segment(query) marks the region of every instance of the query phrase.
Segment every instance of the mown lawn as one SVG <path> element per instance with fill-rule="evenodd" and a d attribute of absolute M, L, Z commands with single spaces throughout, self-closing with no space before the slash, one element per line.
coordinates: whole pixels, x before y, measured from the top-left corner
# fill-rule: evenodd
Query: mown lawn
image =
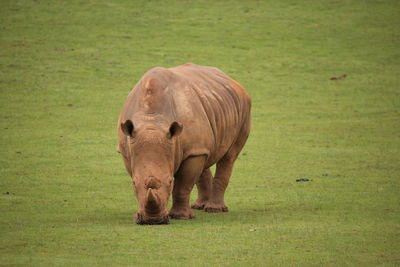
<path fill-rule="evenodd" d="M 2 0 L 0 13 L 0 265 L 23 266 L 373 266 L 399 266 L 400 260 L 400 1 L 360 1 L 293 1 L 82 1 Z M 208 214 L 197 210 L 195 220 L 185 221 L 174 220 L 169 226 L 140 226 L 133 223 L 131 217 L 136 208 L 130 180 L 116 151 L 116 123 L 121 108 L 129 91 L 145 71 L 155 66 L 173 67 L 188 62 L 216 66 L 240 82 L 247 88 L 253 99 L 253 129 L 249 140 L 237 163 L 225 198 L 231 212 L 220 214 Z M 308 178 L 309 182 L 295 182 L 300 178 Z"/>

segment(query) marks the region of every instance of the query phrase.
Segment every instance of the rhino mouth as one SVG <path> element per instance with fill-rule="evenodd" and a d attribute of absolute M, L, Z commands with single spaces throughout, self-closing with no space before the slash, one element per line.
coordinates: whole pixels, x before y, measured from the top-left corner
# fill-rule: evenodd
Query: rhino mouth
<path fill-rule="evenodd" d="M 167 215 L 160 217 L 146 217 L 142 214 L 138 213 L 135 216 L 135 218 L 136 224 L 141 225 L 165 225 L 170 223 L 169 218 L 169 216 Z"/>

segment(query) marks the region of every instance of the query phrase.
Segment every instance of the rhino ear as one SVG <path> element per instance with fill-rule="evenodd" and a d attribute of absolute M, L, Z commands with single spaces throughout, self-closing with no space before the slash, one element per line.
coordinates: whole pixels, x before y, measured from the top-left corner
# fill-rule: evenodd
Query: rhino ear
<path fill-rule="evenodd" d="M 175 136 L 179 136 L 181 133 L 183 129 L 183 127 L 181 123 L 174 121 L 171 125 L 167 134 L 167 137 L 170 138 L 174 137 Z"/>
<path fill-rule="evenodd" d="M 123 132 L 126 136 L 129 136 L 133 138 L 135 136 L 134 125 L 132 121 L 130 120 L 126 120 L 125 122 L 121 123 L 121 128 Z"/>

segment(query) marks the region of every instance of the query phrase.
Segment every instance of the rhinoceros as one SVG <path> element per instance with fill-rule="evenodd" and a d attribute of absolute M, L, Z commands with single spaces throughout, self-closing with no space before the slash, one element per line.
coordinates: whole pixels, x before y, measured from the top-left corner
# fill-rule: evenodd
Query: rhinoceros
<path fill-rule="evenodd" d="M 145 73 L 129 94 L 118 119 L 118 151 L 122 156 L 127 171 L 132 179 L 133 186 L 138 202 L 138 212 L 133 216 L 137 224 L 169 224 L 169 218 L 182 219 L 190 219 L 196 217 L 192 209 L 199 209 L 208 212 L 225 212 L 229 210 L 224 202 L 224 196 L 232 171 L 233 166 L 249 135 L 251 122 L 250 118 L 251 100 L 245 89 L 237 82 L 216 68 L 188 63 L 183 65 L 167 69 L 160 67 L 154 68 Z M 191 207 L 189 204 L 190 194 L 195 184 L 198 190 L 198 198 Z M 172 207 L 168 213 L 168 200 L 172 192 Z M 216 164 L 215 177 L 211 174 L 210 167 Z"/>

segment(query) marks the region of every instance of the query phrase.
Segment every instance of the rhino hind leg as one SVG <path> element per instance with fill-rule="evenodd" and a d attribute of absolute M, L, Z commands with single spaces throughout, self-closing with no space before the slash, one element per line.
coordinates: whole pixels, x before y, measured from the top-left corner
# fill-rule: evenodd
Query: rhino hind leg
<path fill-rule="evenodd" d="M 204 169 L 198 180 L 196 184 L 198 191 L 198 197 L 196 201 L 192 204 L 191 208 L 194 209 L 203 210 L 210 199 L 212 186 L 212 179 L 213 179 L 211 171 L 208 167 L 207 169 Z"/>
<path fill-rule="evenodd" d="M 250 129 L 250 121 L 249 118 L 243 126 L 236 141 L 223 157 L 217 163 L 215 176 L 212 183 L 212 188 L 210 198 L 204 209 L 207 212 L 227 212 L 228 208 L 224 202 L 224 195 L 229 182 L 230 177 L 233 169 L 234 163 L 245 144 L 249 135 Z"/>
<path fill-rule="evenodd" d="M 205 156 L 195 156 L 187 159 L 182 163 L 176 175 L 175 176 L 173 192 L 172 191 L 173 199 L 173 204 L 169 214 L 170 217 L 176 219 L 190 219 L 195 217 L 194 213 L 191 209 L 189 205 L 190 194 L 196 181 L 197 181 L 202 172 L 204 168 L 205 160 Z"/>
<path fill-rule="evenodd" d="M 215 176 L 213 180 L 211 193 L 210 198 L 204 207 L 205 212 L 227 212 L 228 208 L 224 202 L 224 194 L 229 182 L 233 167 L 236 157 L 233 157 L 225 155 L 217 164 L 216 172 Z"/>

